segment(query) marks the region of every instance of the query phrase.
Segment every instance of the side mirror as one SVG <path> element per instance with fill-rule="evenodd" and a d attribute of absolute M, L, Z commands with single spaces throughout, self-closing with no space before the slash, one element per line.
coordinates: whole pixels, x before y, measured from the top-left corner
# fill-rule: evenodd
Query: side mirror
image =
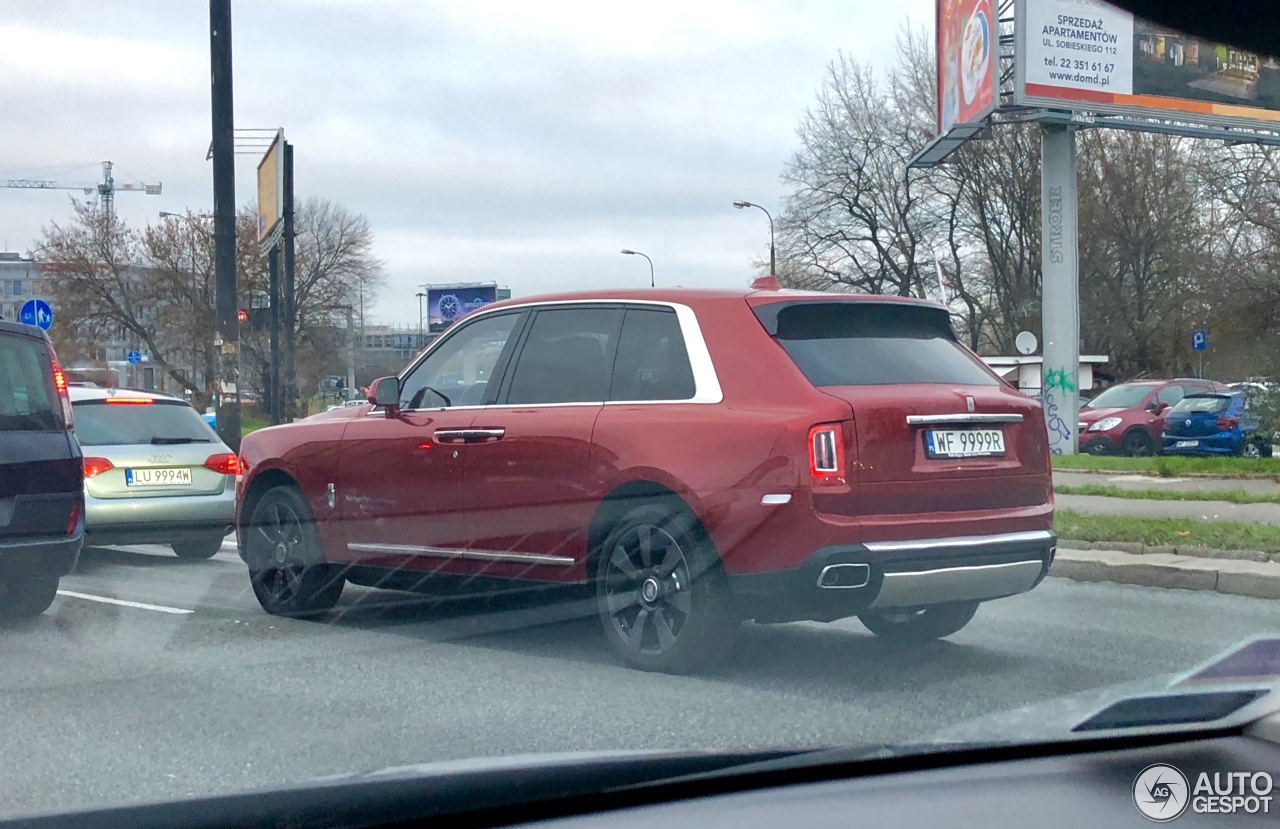
<path fill-rule="evenodd" d="M 1170 407 L 1166 402 L 1160 401 L 1161 402 L 1156 402 L 1153 410 L 1156 415 L 1161 415 Z"/>
<path fill-rule="evenodd" d="M 399 412 L 400 386 L 398 378 L 394 376 L 389 376 L 377 379 L 370 387 L 369 402 L 385 408 L 388 416 L 393 416 Z"/>

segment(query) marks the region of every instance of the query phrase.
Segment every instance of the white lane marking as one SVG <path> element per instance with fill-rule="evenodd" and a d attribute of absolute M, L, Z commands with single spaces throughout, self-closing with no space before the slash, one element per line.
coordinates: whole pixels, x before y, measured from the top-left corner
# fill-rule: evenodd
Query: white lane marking
<path fill-rule="evenodd" d="M 126 607 L 180 615 L 191 614 L 193 610 L 129 601 L 59 589 L 57 593 L 58 595 Z"/>

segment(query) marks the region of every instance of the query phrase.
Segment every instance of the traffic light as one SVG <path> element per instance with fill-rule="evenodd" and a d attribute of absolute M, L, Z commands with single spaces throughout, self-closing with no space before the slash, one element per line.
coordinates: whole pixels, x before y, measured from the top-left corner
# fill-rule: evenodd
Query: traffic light
<path fill-rule="evenodd" d="M 237 312 L 237 317 L 238 321 L 242 324 L 248 321 L 249 315 L 247 310 L 243 309 L 239 309 Z"/>

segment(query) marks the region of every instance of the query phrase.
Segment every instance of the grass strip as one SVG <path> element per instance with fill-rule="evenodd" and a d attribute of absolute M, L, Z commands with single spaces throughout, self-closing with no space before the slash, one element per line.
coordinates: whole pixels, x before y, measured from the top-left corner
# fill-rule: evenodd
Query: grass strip
<path fill-rule="evenodd" d="M 1059 455 L 1051 457 L 1053 468 L 1064 470 L 1094 470 L 1142 473 L 1166 477 L 1175 477 L 1188 474 L 1208 474 L 1224 476 L 1280 476 L 1280 458 L 1262 458 L 1165 456 L 1142 457 L 1096 456 L 1083 455 Z"/>
<path fill-rule="evenodd" d="M 1219 549 L 1259 550 L 1272 555 L 1280 553 L 1280 526 L 1231 522 L 1211 522 L 1180 518 L 1156 518 L 1083 514 L 1072 510 L 1060 509 L 1055 511 L 1054 530 L 1061 538 L 1078 541 L 1105 542 L 1137 542 L 1149 545 L 1195 546 Z"/>

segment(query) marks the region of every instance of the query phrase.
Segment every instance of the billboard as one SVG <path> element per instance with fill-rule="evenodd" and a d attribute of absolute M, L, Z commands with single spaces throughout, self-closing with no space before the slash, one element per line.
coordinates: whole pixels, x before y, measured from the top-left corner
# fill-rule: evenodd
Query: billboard
<path fill-rule="evenodd" d="M 1264 129 L 1280 128 L 1280 64 L 1274 59 L 1180 33 L 1152 23 L 1099 0 L 1017 0 L 1014 23 L 1017 31 L 1015 103 L 1111 114 L 1175 119 L 1220 126 L 1251 126 Z"/>
<path fill-rule="evenodd" d="M 257 168 L 257 229 L 259 244 L 267 239 L 283 216 L 284 184 L 283 131 L 279 130 Z"/>
<path fill-rule="evenodd" d="M 993 15 L 991 0 L 938 0 L 936 8 L 937 22 L 938 135 L 945 135 L 958 125 L 980 122 L 993 112 L 996 104 L 995 79 L 998 67 L 997 47 L 998 39 L 998 25 Z"/>
<path fill-rule="evenodd" d="M 430 333 L 438 333 L 446 329 L 454 322 L 475 310 L 496 301 L 497 284 L 473 285 L 427 286 L 428 320 Z"/>

